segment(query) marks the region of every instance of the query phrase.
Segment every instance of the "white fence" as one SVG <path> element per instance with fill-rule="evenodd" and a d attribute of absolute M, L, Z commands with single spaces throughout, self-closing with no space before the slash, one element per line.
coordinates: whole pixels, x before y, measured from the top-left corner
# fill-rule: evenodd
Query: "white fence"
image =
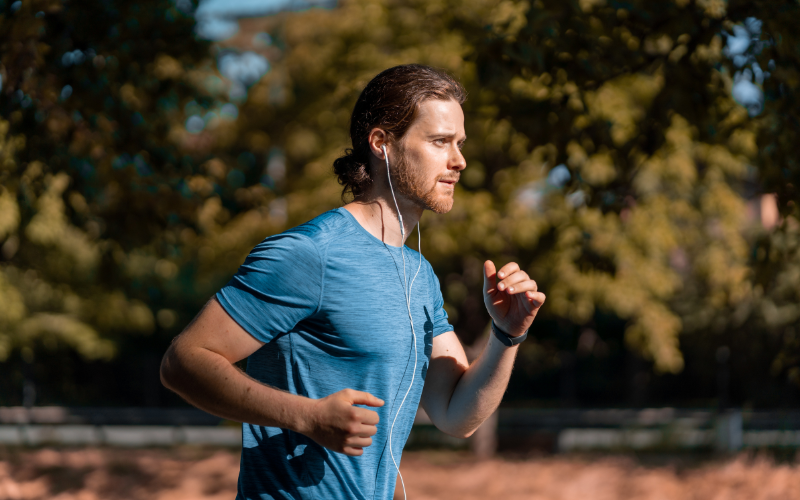
<path fill-rule="evenodd" d="M 702 449 L 731 452 L 744 448 L 800 448 L 800 411 L 774 411 L 764 412 L 731 410 L 723 412 L 666 408 L 637 410 L 619 409 L 573 410 L 510 409 L 502 408 L 494 415 L 468 440 L 452 438 L 438 431 L 422 410 L 418 413 L 408 445 L 418 447 L 470 448 L 479 456 L 491 456 L 497 448 L 523 450 L 537 448 L 544 451 L 561 452 L 617 450 L 693 450 Z M 59 445 L 74 446 L 88 445 L 129 447 L 168 446 L 179 444 L 225 446 L 241 446 L 240 426 L 195 409 L 124 408 L 0 407 L 0 445 L 33 446 Z"/>

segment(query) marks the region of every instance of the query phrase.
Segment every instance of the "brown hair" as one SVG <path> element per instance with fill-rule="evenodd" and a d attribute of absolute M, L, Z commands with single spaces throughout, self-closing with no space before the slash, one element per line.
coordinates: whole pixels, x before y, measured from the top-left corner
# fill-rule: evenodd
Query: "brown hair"
<path fill-rule="evenodd" d="M 427 66 L 416 64 L 411 64 L 394 67 L 385 70 L 372 79 L 360 94 L 353 111 L 350 124 L 350 135 L 353 147 L 345 150 L 345 155 L 335 160 L 333 166 L 339 182 L 343 187 L 342 196 L 343 202 L 349 192 L 356 200 L 365 193 L 372 181 L 369 165 L 369 148 L 368 137 L 371 130 L 376 127 L 382 128 L 389 135 L 389 141 L 395 142 L 400 141 L 416 118 L 420 104 L 429 99 L 448 100 L 452 99 L 461 104 L 466 100 L 466 91 L 456 80 L 444 72 Z"/>

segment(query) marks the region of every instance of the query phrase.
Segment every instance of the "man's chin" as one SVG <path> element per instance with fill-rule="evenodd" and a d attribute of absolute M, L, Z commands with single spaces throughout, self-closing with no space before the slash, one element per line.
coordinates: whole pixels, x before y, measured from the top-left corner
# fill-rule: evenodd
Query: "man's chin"
<path fill-rule="evenodd" d="M 449 212 L 452 208 L 454 203 L 454 198 L 451 196 L 442 196 L 427 200 L 426 199 L 425 208 L 438 214 L 445 214 Z"/>

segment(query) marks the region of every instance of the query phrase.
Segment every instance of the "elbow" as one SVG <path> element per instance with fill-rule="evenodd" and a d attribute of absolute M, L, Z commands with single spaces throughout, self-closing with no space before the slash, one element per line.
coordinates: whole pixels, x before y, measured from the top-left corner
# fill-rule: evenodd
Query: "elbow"
<path fill-rule="evenodd" d="M 162 359 L 159 372 L 161 384 L 165 387 L 174 392 L 178 392 L 176 389 L 177 381 L 178 377 L 176 373 L 174 356 L 172 347 L 170 347 Z"/>
<path fill-rule="evenodd" d="M 460 415 L 457 413 L 444 411 L 434 412 L 428 414 L 436 428 L 448 435 L 460 439 L 465 439 L 471 437 L 481 425 L 482 421 L 476 421 L 475 416 L 469 415 Z"/>
<path fill-rule="evenodd" d="M 470 437 L 474 434 L 477 429 L 478 428 L 473 428 L 475 429 L 468 430 L 464 432 L 461 433 L 460 438 L 465 439 Z"/>
<path fill-rule="evenodd" d="M 448 434 L 454 437 L 461 439 L 466 439 L 472 436 L 474 433 L 476 429 L 469 430 L 461 429 L 459 430 Z"/>
<path fill-rule="evenodd" d="M 465 439 L 470 437 L 474 434 L 477 429 L 477 425 L 475 427 L 463 425 L 461 426 L 437 426 L 441 431 L 450 436 L 461 439 Z"/>

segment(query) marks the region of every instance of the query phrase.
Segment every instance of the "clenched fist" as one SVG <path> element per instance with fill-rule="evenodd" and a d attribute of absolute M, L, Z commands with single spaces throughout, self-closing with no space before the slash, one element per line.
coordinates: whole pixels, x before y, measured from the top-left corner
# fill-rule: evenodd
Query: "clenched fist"
<path fill-rule="evenodd" d="M 363 448 L 372 445 L 372 436 L 376 434 L 379 417 L 375 411 L 357 407 L 352 405 L 359 404 L 375 407 L 382 407 L 385 402 L 368 393 L 349 389 L 345 389 L 312 402 L 306 426 L 303 433 L 325 448 L 351 456 L 359 456 L 363 454 Z"/>
<path fill-rule="evenodd" d="M 492 261 L 485 261 L 484 266 L 484 301 L 488 312 L 499 329 L 513 336 L 521 335 L 529 328 L 546 298 L 545 294 L 539 292 L 537 283 L 533 280 L 513 262 L 507 264 L 497 271 L 495 265 Z"/>

